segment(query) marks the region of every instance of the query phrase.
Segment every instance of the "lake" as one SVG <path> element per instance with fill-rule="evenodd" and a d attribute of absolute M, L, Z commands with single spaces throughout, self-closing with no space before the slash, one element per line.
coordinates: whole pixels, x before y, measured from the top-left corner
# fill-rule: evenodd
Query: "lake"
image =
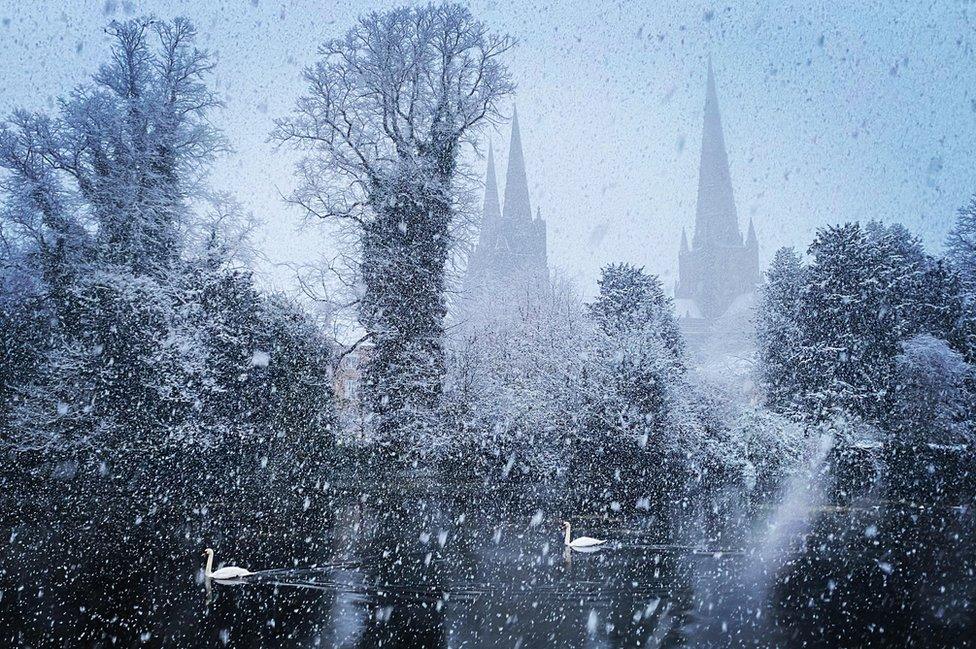
<path fill-rule="evenodd" d="M 289 507 L 249 512 L 245 502 L 215 499 L 178 517 L 164 507 L 107 501 L 32 513 L 9 513 L 0 528 L 0 644 L 7 646 L 164 646 L 481 647 L 864 646 L 970 646 L 976 634 L 973 606 L 976 590 L 973 512 L 959 503 L 893 503 L 867 495 L 841 505 L 827 501 L 813 479 L 800 477 L 771 499 L 756 500 L 736 491 L 580 507 L 563 490 L 504 487 L 404 476 L 388 480 L 360 478 L 289 493 Z M 235 584 L 210 583 L 202 574 L 204 548 L 214 547 L 217 560 L 257 570 L 256 576 Z M 585 554 L 563 548 L 562 520 L 572 520 L 575 534 L 609 539 L 599 551 Z"/>

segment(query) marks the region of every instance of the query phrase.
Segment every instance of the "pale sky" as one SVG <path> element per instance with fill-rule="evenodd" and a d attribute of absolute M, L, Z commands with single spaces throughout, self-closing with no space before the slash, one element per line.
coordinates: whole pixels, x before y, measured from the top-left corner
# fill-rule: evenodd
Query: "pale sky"
<path fill-rule="evenodd" d="M 741 228 L 754 217 L 764 264 L 779 245 L 807 246 L 818 225 L 875 218 L 907 224 L 937 252 L 955 213 L 976 189 L 971 153 L 976 135 L 976 72 L 973 31 L 976 4 L 961 2 L 868 2 L 846 3 L 740 2 L 725 4 L 660 0 L 656 2 L 473 2 L 471 11 L 497 30 L 509 32 L 521 42 L 507 62 L 519 86 L 517 97 L 533 210 L 539 205 L 549 224 L 549 260 L 591 294 L 601 265 L 619 260 L 640 264 L 673 284 L 681 226 L 693 227 L 707 56 L 713 60 Z M 165 19 L 184 14 L 196 23 L 203 45 L 218 54 L 215 84 L 228 106 L 214 118 L 236 149 L 214 169 L 214 184 L 233 193 L 263 220 L 258 242 L 269 260 L 261 265 L 263 282 L 277 288 L 293 288 L 291 270 L 275 264 L 308 261 L 332 250 L 328 236 L 299 230 L 300 217 L 279 198 L 291 190 L 293 155 L 266 142 L 274 118 L 286 114 L 303 89 L 300 68 L 315 61 L 317 44 L 344 31 L 361 12 L 403 3 L 280 1 L 123 1 L 72 2 L 0 0 L 0 113 L 17 107 L 48 109 L 104 61 L 109 43 L 102 29 L 110 19 L 150 13 Z M 505 124 L 493 134 L 500 181 L 503 185 L 509 128 Z"/>

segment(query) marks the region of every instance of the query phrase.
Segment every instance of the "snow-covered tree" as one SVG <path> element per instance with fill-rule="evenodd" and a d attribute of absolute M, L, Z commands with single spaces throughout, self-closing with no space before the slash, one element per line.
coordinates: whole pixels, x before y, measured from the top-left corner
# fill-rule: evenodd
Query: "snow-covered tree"
<path fill-rule="evenodd" d="M 799 312 L 804 350 L 804 379 L 799 388 L 805 408 L 816 417 L 826 418 L 839 409 L 861 416 L 870 422 L 883 422 L 891 412 L 894 362 L 901 341 L 918 331 L 924 323 L 919 306 L 930 297 L 919 294 L 927 260 L 918 241 L 901 228 L 888 229 L 872 225 L 867 231 L 856 223 L 822 229 L 809 249 L 814 262 L 810 265 Z"/>
<path fill-rule="evenodd" d="M 642 330 L 658 336 L 676 360 L 680 361 L 684 352 L 682 340 L 675 315 L 672 300 L 666 296 L 659 278 L 647 274 L 640 268 L 623 263 L 604 267 L 598 280 L 599 295 L 588 307 L 590 313 L 604 333 L 613 336 L 630 331 Z"/>
<path fill-rule="evenodd" d="M 618 471 L 641 473 L 637 482 L 647 485 L 652 477 L 682 481 L 704 465 L 706 424 L 695 401 L 696 389 L 691 385 L 676 350 L 681 340 L 673 338 L 673 316 L 656 279 L 625 266 L 612 266 L 606 272 L 599 297 L 585 309 L 574 289 L 555 280 L 547 291 L 528 292 L 507 313 L 482 319 L 453 338 L 450 348 L 446 401 L 456 434 L 444 440 L 445 453 L 457 458 L 477 458 L 510 472 L 515 467 L 549 476 L 567 468 L 582 481 L 592 476 L 595 484 Z M 616 311 L 615 301 L 635 306 Z"/>
<path fill-rule="evenodd" d="M 547 289 L 525 293 L 512 310 L 483 320 L 452 338 L 449 350 L 445 402 L 452 432 L 442 440 L 441 453 L 472 462 L 493 460 L 495 465 L 551 473 L 568 463 L 570 437 L 579 431 L 583 417 L 583 382 L 589 364 L 593 362 L 593 327 L 585 316 L 581 301 L 571 286 L 556 280 Z"/>
<path fill-rule="evenodd" d="M 205 215 L 193 199 L 209 193 L 204 183 L 211 159 L 223 147 L 221 136 L 210 123 L 210 111 L 219 104 L 205 83 L 212 66 L 208 55 L 194 47 L 195 32 L 189 21 L 139 19 L 111 25 L 112 59 L 87 83 L 61 102 L 57 117 L 16 112 L 0 126 L 0 346 L 5 362 L 0 374 L 0 445 L 27 465 L 66 457 L 132 459 L 140 466 L 164 457 L 196 460 L 204 450 L 237 454 L 262 442 L 265 450 L 279 448 L 295 459 L 331 447 L 334 421 L 330 373 L 331 347 L 299 306 L 282 297 L 260 295 L 250 274 L 230 251 L 241 251 L 248 227 L 231 200 L 222 196 Z"/>
<path fill-rule="evenodd" d="M 958 210 L 956 222 L 949 233 L 946 241 L 947 259 L 960 274 L 967 292 L 971 296 L 976 295 L 976 195 L 970 199 L 969 204 Z"/>
<path fill-rule="evenodd" d="M 893 409 L 898 379 L 895 359 L 904 341 L 920 333 L 927 333 L 947 341 L 963 354 L 969 354 L 972 322 L 967 316 L 958 274 L 945 263 L 926 254 L 918 239 L 901 226 L 872 222 L 863 227 L 855 223 L 821 229 L 809 250 L 813 262 L 805 269 L 796 254 L 786 250 L 776 254 L 763 289 L 757 328 L 761 359 L 760 370 L 767 401 L 774 409 L 818 420 L 832 419 L 840 412 L 863 419 L 866 423 L 889 428 L 899 420 Z"/>
<path fill-rule="evenodd" d="M 789 411 L 791 402 L 797 391 L 804 369 L 802 362 L 802 341 L 800 327 L 801 292 L 804 285 L 804 271 L 800 256 L 791 248 L 782 248 L 776 252 L 765 276 L 765 281 L 759 288 L 759 303 L 756 332 L 759 361 L 758 365 L 759 377 L 767 406 L 778 412 Z"/>
<path fill-rule="evenodd" d="M 947 342 L 927 334 L 919 334 L 903 342 L 901 353 L 895 358 L 898 379 L 892 428 L 897 444 L 914 449 L 924 444 L 955 445 L 972 443 L 972 428 L 966 417 L 968 399 L 966 382 L 972 378 L 972 366 L 968 364 L 960 353 L 952 349 Z"/>
<path fill-rule="evenodd" d="M 209 53 L 195 48 L 196 31 L 189 21 L 179 18 L 169 22 L 145 18 L 112 23 L 107 30 L 113 39 L 111 62 L 102 66 L 89 85 L 80 87 L 64 104 L 62 118 L 52 126 L 43 154 L 54 168 L 71 176 L 98 226 L 99 251 L 101 259 L 130 268 L 135 273 L 165 274 L 181 256 L 181 233 L 190 225 L 185 200 L 200 190 L 211 161 L 224 146 L 222 137 L 211 124 L 210 114 L 220 103 L 206 82 L 214 66 Z"/>
<path fill-rule="evenodd" d="M 670 418 L 679 407 L 677 398 L 685 387 L 683 376 L 683 344 L 670 299 L 665 296 L 659 279 L 627 264 L 608 265 L 602 270 L 598 295 L 588 308 L 599 332 L 596 351 L 605 360 L 595 366 L 596 379 L 589 384 L 598 390 L 586 395 L 591 405 L 587 410 L 597 418 L 591 424 L 600 435 L 612 431 L 613 436 L 661 451 L 676 444 L 666 436 L 674 430 L 669 425 Z"/>
<path fill-rule="evenodd" d="M 740 413 L 732 413 L 728 423 L 729 431 L 725 437 L 729 448 L 724 449 L 723 456 L 730 463 L 741 462 L 741 474 L 746 486 L 756 485 L 762 488 L 774 487 L 784 478 L 801 467 L 807 443 L 806 432 L 802 424 L 764 408 L 744 408 Z"/>
<path fill-rule="evenodd" d="M 442 4 L 392 10 L 363 16 L 343 37 L 329 40 L 319 48 L 320 60 L 304 72 L 308 92 L 298 100 L 294 115 L 278 121 L 274 136 L 307 152 L 298 169 L 300 187 L 292 198 L 311 216 L 338 220 L 352 229 L 358 245 L 359 274 L 365 290 L 359 305 L 359 319 L 375 345 L 366 369 L 365 391 L 380 439 L 400 448 L 418 447 L 431 429 L 439 409 L 444 365 L 445 267 L 451 250 L 453 226 L 457 213 L 460 145 L 474 137 L 480 126 L 497 117 L 499 105 L 514 89 L 501 59 L 513 44 L 508 37 L 494 34 L 462 5 Z"/>
<path fill-rule="evenodd" d="M 46 307 L 43 293 L 40 289 L 38 278 L 32 276 L 30 267 L 17 257 L 17 250 L 7 248 L 0 256 L 0 356 L 3 360 L 0 364 L 0 445 L 2 445 L 6 426 L 13 408 L 22 397 L 19 386 L 37 379 L 37 371 L 43 363 L 45 349 L 50 331 L 51 314 Z"/>
<path fill-rule="evenodd" d="M 255 426 L 265 427 L 279 439 L 289 441 L 288 446 L 306 456 L 319 457 L 330 450 L 336 433 L 336 415 L 332 387 L 331 361 L 333 354 L 332 344 L 321 329 L 295 301 L 282 295 L 272 295 L 264 298 L 261 310 L 261 331 L 256 348 L 248 361 L 252 368 L 266 368 L 265 388 L 262 393 L 265 403 L 256 405 Z"/>
<path fill-rule="evenodd" d="M 56 453 L 60 451 L 95 451 L 112 448 L 125 452 L 153 444 L 163 425 L 174 439 L 192 435 L 192 409 L 196 398 L 189 386 L 193 374 L 202 372 L 202 357 L 181 345 L 185 339 L 173 308 L 174 300 L 169 287 L 148 276 L 135 276 L 106 269 L 83 274 L 71 287 L 71 298 L 76 304 L 77 330 L 58 334 L 55 345 L 47 352 L 36 382 L 23 386 L 24 397 L 16 409 L 11 422 L 21 437 L 17 449 Z"/>
<path fill-rule="evenodd" d="M 334 436 L 335 412 L 331 389 L 331 365 L 332 345 L 311 319 L 296 303 L 281 295 L 264 296 L 257 291 L 249 271 L 236 265 L 213 248 L 207 256 L 192 263 L 182 281 L 187 299 L 184 315 L 192 324 L 193 345 L 205 354 L 206 371 L 200 375 L 199 412 L 210 430 L 244 431 L 290 440 L 294 447 L 318 446 L 320 452 L 328 449 Z"/>
<path fill-rule="evenodd" d="M 6 122 L 0 123 L 0 188 L 3 196 L 0 230 L 7 245 L 3 258 L 8 268 L 19 267 L 22 273 L 30 265 L 38 270 L 47 292 L 47 307 L 52 309 L 55 318 L 68 327 L 73 323 L 67 291 L 77 275 L 79 265 L 90 260 L 92 250 L 89 234 L 76 216 L 71 195 L 48 156 L 55 139 L 53 133 L 56 129 L 49 117 L 16 110 Z"/>

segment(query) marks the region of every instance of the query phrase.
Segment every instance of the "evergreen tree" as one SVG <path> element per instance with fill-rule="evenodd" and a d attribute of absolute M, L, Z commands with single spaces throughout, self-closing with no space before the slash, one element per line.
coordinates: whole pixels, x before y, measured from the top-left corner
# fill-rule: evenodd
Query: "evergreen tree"
<path fill-rule="evenodd" d="M 800 324 L 801 293 L 805 284 L 805 275 L 800 256 L 791 248 L 782 248 L 776 252 L 759 291 L 759 306 L 756 331 L 759 362 L 759 375 L 767 406 L 775 411 L 783 413 L 792 411 L 794 398 L 805 380 Z"/>
<path fill-rule="evenodd" d="M 972 429 L 966 416 L 968 399 L 966 384 L 972 377 L 972 368 L 957 351 L 953 350 L 946 342 L 928 334 L 921 334 L 904 341 L 901 352 L 895 359 L 898 376 L 894 415 L 891 427 L 894 437 L 894 443 L 914 454 L 918 453 L 924 444 L 933 443 L 944 445 L 968 444 L 972 442 Z"/>
<path fill-rule="evenodd" d="M 955 318 L 951 325 L 952 332 L 945 337 L 956 349 L 962 352 L 968 363 L 976 363 L 976 196 L 973 196 L 968 205 L 958 211 L 956 221 L 947 238 L 945 261 L 938 270 L 933 272 L 928 281 L 937 284 L 944 292 L 955 295 L 953 302 L 954 308 L 943 314 L 946 328 L 950 325 L 949 320 Z"/>
<path fill-rule="evenodd" d="M 950 263 L 960 274 L 966 293 L 971 296 L 976 295 L 976 196 L 972 196 L 968 205 L 958 210 L 956 222 L 950 231 L 946 241 L 947 259 Z M 970 297 L 969 302 L 974 300 Z"/>
<path fill-rule="evenodd" d="M 898 239 L 882 236 L 871 237 L 857 224 L 850 223 L 820 230 L 809 251 L 813 258 L 800 312 L 800 324 L 810 371 L 804 373 L 810 382 L 800 387 L 806 410 L 816 418 L 829 418 L 838 409 L 858 415 L 876 423 L 891 411 L 893 360 L 899 349 L 899 344 L 917 325 L 904 317 L 914 305 L 906 285 L 914 278 L 917 270 Z"/>
<path fill-rule="evenodd" d="M 864 227 L 851 223 L 819 230 L 809 252 L 814 260 L 808 268 L 802 268 L 798 257 L 790 251 L 778 252 L 763 287 L 757 333 L 760 353 L 760 373 L 768 404 L 774 409 L 816 419 L 828 419 L 838 412 L 850 413 L 872 424 L 890 428 L 897 425 L 894 402 L 899 380 L 895 360 L 904 341 L 922 332 L 949 341 L 962 355 L 970 354 L 971 319 L 967 317 L 958 274 L 941 261 L 926 255 L 918 239 L 900 225 L 887 226 L 873 221 Z"/>
<path fill-rule="evenodd" d="M 642 268 L 622 263 L 603 267 L 599 281 L 599 295 L 588 308 L 591 315 L 605 334 L 611 336 L 637 330 L 651 332 L 660 338 L 677 362 L 681 361 L 684 352 L 683 343 L 671 299 L 665 295 L 662 284 L 657 276 L 647 275 Z"/>
<path fill-rule="evenodd" d="M 22 386 L 37 379 L 37 374 L 43 363 L 46 340 L 50 334 L 51 315 L 45 306 L 43 295 L 39 290 L 38 280 L 23 269 L 11 250 L 0 257 L 0 293 L 0 385 L 0 448 L 5 443 L 12 411 L 24 396 Z"/>
<path fill-rule="evenodd" d="M 603 437 L 612 432 L 608 439 L 612 442 L 635 441 L 640 448 L 651 448 L 660 451 L 673 447 L 674 440 L 664 439 L 665 431 L 674 427 L 667 425 L 677 408 L 678 393 L 683 387 L 683 343 L 670 299 L 665 296 L 659 279 L 627 264 L 604 266 L 599 281 L 599 294 L 587 308 L 602 334 L 598 339 L 599 354 L 607 361 L 596 366 L 592 372 L 598 377 L 591 385 L 602 386 L 596 392 L 585 395 L 588 402 L 585 411 L 591 414 L 589 429 Z"/>

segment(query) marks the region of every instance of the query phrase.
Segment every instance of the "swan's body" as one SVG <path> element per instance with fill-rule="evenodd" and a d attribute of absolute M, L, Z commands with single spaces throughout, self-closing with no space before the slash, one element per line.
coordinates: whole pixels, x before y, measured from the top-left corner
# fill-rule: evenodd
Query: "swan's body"
<path fill-rule="evenodd" d="M 214 571 L 212 569 L 214 554 L 213 549 L 207 548 L 204 553 L 207 557 L 205 569 L 205 577 L 209 579 L 224 580 L 235 579 L 255 574 L 243 568 L 235 566 L 226 566 Z"/>
<path fill-rule="evenodd" d="M 565 530 L 564 544 L 569 547 L 575 549 L 590 548 L 604 544 L 606 540 L 597 539 L 592 537 L 583 536 L 575 539 L 571 539 L 571 525 L 568 521 L 563 523 Z"/>

